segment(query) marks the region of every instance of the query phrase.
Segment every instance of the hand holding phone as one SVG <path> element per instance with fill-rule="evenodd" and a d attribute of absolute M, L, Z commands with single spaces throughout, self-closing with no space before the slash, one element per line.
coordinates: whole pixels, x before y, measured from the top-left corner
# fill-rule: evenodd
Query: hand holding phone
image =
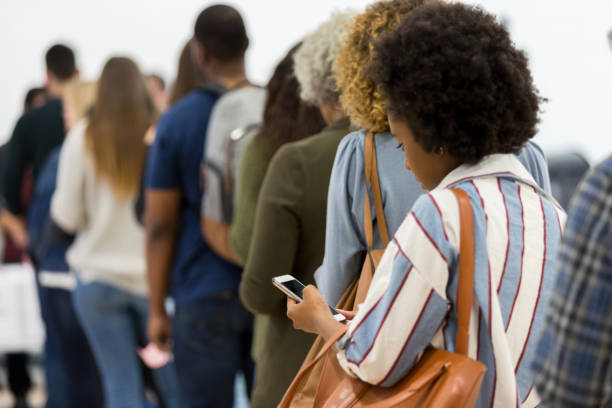
<path fill-rule="evenodd" d="M 161 368 L 170 362 L 172 357 L 170 352 L 163 351 L 158 348 L 154 343 L 150 343 L 145 347 L 137 350 L 138 354 L 148 368 L 155 369 Z"/>
<path fill-rule="evenodd" d="M 296 279 L 291 275 L 283 275 L 272 278 L 272 282 L 275 286 L 289 297 L 299 303 L 302 301 L 302 294 L 305 287 L 301 282 Z M 346 317 L 335 309 L 329 305 L 329 308 L 335 320 L 342 322 L 346 321 Z"/>

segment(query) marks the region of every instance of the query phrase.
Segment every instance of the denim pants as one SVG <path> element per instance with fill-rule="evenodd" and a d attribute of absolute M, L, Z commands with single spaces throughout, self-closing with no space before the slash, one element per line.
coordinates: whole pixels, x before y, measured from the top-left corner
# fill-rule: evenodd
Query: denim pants
<path fill-rule="evenodd" d="M 253 317 L 244 308 L 234 292 L 224 292 L 193 302 L 176 304 L 176 310 L 173 322 L 173 345 L 175 360 L 181 391 L 182 408 L 233 408 L 234 384 L 237 372 L 242 371 L 245 377 L 249 395 L 251 390 L 254 370 L 254 365 L 250 355 Z"/>
<path fill-rule="evenodd" d="M 38 285 L 40 305 L 46 336 L 44 349 L 45 359 L 45 374 L 48 396 L 45 408 L 79 408 L 86 407 L 97 408 L 102 406 L 102 394 L 99 375 L 90 346 L 80 323 L 75 313 L 70 291 L 56 288 L 49 288 Z"/>
<path fill-rule="evenodd" d="M 148 316 L 148 301 L 146 297 L 138 296 L 110 285 L 98 282 L 85 283 L 78 281 L 72 296 L 78 316 L 88 337 L 101 373 L 105 399 L 107 408 L 142 408 L 144 399 L 143 386 L 143 379 L 137 347 L 147 344 L 146 328 Z M 165 408 L 176 408 L 180 407 L 177 381 L 173 362 L 161 368 L 153 371 L 153 378 L 162 397 Z"/>

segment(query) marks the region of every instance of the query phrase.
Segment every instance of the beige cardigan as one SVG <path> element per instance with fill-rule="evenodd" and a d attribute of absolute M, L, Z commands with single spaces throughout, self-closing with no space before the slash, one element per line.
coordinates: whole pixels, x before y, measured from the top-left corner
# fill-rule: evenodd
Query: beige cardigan
<path fill-rule="evenodd" d="M 96 176 L 91 158 L 85 150 L 85 131 L 87 123 L 83 120 L 73 128 L 66 137 L 61 153 L 57 178 L 57 187 L 52 199 L 51 208 L 51 217 L 63 230 L 76 234 L 76 239 L 67 252 L 67 262 L 83 282 L 100 281 L 138 295 L 147 295 L 145 271 L 144 244 L 144 231 L 135 218 L 134 205 L 135 197 L 123 198 L 117 197 L 106 180 Z"/>

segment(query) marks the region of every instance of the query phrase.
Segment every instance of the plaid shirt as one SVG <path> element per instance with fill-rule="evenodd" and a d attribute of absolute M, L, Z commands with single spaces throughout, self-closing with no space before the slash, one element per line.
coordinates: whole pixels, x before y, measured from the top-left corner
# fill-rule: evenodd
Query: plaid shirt
<path fill-rule="evenodd" d="M 557 280 L 548 311 L 544 332 L 539 344 L 533 366 L 537 373 L 536 386 L 544 404 L 549 407 L 564 406 L 589 407 L 612 406 L 612 160 L 611 156 L 591 171 L 581 184 L 570 205 L 568 219 L 557 260 Z"/>

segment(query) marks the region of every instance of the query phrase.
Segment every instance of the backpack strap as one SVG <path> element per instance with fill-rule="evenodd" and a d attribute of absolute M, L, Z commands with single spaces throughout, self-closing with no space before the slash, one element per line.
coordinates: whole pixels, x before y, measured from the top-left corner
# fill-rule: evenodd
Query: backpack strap
<path fill-rule="evenodd" d="M 207 82 L 201 86 L 200 89 L 205 92 L 211 94 L 216 97 L 220 97 L 228 91 L 226 88 L 219 84 L 214 82 Z"/>
<path fill-rule="evenodd" d="M 373 194 L 376 217 L 379 234 L 384 249 L 390 241 L 390 240 L 384 212 L 377 165 L 376 149 L 374 139 L 374 134 L 368 131 L 365 136 L 364 159 L 364 165 L 366 184 L 366 192 L 364 200 L 364 228 L 368 250 L 373 250 L 373 222 L 370 202 L 369 191 L 371 188 Z"/>
<path fill-rule="evenodd" d="M 462 354 L 467 355 L 468 351 L 469 337 L 469 327 L 471 311 L 473 301 L 474 283 L 474 236 L 473 213 L 471 202 L 466 192 L 460 189 L 450 189 L 455 195 L 457 199 L 459 209 L 460 227 L 459 272 L 459 280 L 457 294 L 457 307 L 458 328 L 456 338 L 456 352 Z"/>

